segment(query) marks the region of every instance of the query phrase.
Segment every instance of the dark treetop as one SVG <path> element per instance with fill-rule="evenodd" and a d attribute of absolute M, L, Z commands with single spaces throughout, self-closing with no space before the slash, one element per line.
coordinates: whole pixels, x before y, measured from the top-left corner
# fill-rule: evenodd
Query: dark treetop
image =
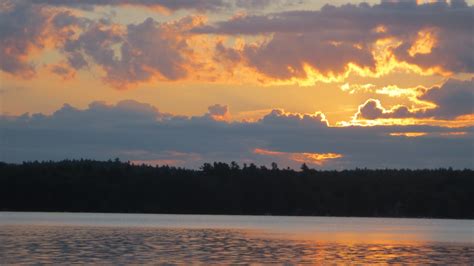
<path fill-rule="evenodd" d="M 374 170 L 360 169 L 340 171 L 318 171 L 303 165 L 300 171 L 281 169 L 275 164 L 270 168 L 256 166 L 252 164 L 241 167 L 235 163 L 228 164 L 224 163 L 204 164 L 200 170 L 193 170 L 166 166 L 156 167 L 123 163 L 119 161 L 70 160 L 58 162 L 30 162 L 19 165 L 0 163 L 0 211 L 44 211 L 164 213 L 215 214 L 251 214 L 339 216 L 429 217 L 450 218 L 474 218 L 474 179 L 473 170 L 436 169 L 432 170 Z"/>

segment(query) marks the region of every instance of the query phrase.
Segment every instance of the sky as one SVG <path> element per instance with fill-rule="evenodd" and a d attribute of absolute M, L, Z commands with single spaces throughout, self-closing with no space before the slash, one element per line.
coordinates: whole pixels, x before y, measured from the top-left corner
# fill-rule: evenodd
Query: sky
<path fill-rule="evenodd" d="M 0 161 L 13 162 L 88 158 L 102 160 L 117 158 L 130 162 L 197 168 L 205 162 L 220 161 L 264 165 L 277 162 L 280 167 L 298 168 L 303 162 L 316 169 L 389 168 L 474 168 L 474 1 L 384 0 L 380 1 L 238 0 L 1 0 L 0 8 Z"/>

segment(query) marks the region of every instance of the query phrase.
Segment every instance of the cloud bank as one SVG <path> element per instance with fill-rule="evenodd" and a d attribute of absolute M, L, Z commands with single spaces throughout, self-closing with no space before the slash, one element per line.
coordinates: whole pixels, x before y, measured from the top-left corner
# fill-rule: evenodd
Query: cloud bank
<path fill-rule="evenodd" d="M 181 165 L 191 167 L 199 167 L 203 162 L 214 161 L 234 161 L 245 163 L 270 164 L 273 160 L 282 166 L 298 167 L 303 162 L 315 167 L 334 169 L 361 167 L 380 168 L 388 167 L 405 168 L 446 167 L 471 168 L 474 148 L 473 127 L 452 129 L 440 127 L 424 126 L 329 127 L 322 114 L 296 114 L 276 109 L 255 122 L 229 122 L 218 118 L 229 113 L 227 107 L 222 105 L 211 106 L 208 113 L 201 116 L 187 117 L 164 113 L 151 105 L 129 100 L 110 105 L 103 102 L 93 102 L 85 109 L 78 109 L 66 104 L 51 115 L 37 114 L 27 114 L 16 117 L 1 116 L 0 129 L 2 133 L 2 144 L 1 161 L 16 162 L 27 160 L 58 160 L 66 158 L 83 158 L 106 159 L 118 157 L 122 159 L 138 162 Z M 405 132 L 423 133 L 415 137 Z"/>

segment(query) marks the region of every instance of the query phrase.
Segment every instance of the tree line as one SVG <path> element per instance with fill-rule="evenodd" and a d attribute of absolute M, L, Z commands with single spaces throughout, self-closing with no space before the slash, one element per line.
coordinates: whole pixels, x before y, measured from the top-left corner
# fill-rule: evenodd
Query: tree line
<path fill-rule="evenodd" d="M 326 171 L 311 169 L 304 163 L 300 170 L 281 169 L 274 162 L 270 167 L 222 162 L 206 163 L 198 170 L 167 166 L 136 165 L 116 159 L 107 161 L 81 160 L 67 160 L 56 162 L 25 162 L 21 164 L 0 163 L 0 211 L 53 211 L 86 212 L 152 213 L 213 214 L 280 215 L 393 217 L 474 218 L 474 170 L 432 169 L 411 170 L 407 169 L 358 169 L 338 171 Z"/>

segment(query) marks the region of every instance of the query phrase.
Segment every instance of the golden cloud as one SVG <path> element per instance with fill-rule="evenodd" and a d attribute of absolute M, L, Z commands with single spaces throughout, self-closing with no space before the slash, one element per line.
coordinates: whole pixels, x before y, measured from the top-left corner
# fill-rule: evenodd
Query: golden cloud
<path fill-rule="evenodd" d="M 343 157 L 343 154 L 333 153 L 312 153 L 304 152 L 300 153 L 288 152 L 275 151 L 264 149 L 259 148 L 255 148 L 253 151 L 254 154 L 283 158 L 292 161 L 302 163 L 308 163 L 317 165 L 321 166 L 325 164 L 329 160 L 337 159 Z"/>

